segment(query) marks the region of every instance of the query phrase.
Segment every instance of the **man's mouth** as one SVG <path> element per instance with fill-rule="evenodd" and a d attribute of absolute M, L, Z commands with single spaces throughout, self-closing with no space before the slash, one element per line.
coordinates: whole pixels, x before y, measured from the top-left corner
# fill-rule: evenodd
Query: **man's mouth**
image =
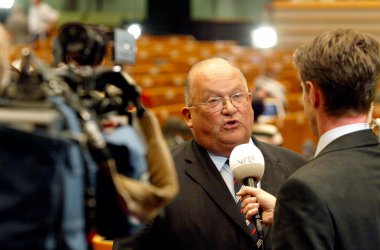
<path fill-rule="evenodd" d="M 225 122 L 224 125 L 225 128 L 230 129 L 237 128 L 235 127 L 239 126 L 240 123 L 236 120 L 232 120 Z"/>

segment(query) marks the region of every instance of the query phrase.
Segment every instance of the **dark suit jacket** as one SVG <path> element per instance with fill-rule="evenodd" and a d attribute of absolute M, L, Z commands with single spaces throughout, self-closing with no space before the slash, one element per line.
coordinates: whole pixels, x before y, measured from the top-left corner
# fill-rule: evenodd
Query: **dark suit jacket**
<path fill-rule="evenodd" d="M 135 239 L 132 249 L 185 249 L 198 250 L 205 249 L 209 250 L 226 249 L 255 249 L 253 241 L 237 206 L 223 179 L 210 158 L 206 150 L 193 140 L 182 144 L 172 150 L 180 185 L 180 192 L 173 202 L 167 206 L 164 212 Z M 265 159 L 265 172 L 261 182 L 262 188 L 276 196 L 280 186 L 290 174 L 294 172 L 297 168 L 306 162 L 305 158 L 287 149 L 259 142 L 253 139 L 258 148 L 262 151 Z M 269 240 L 267 246 L 270 247 Z M 116 241 L 116 245 L 120 244 Z"/>
<path fill-rule="evenodd" d="M 367 250 L 380 249 L 380 147 L 378 141 L 370 129 L 345 135 L 332 142 L 314 159 L 291 176 L 282 187 L 278 197 L 275 213 L 275 221 L 273 227 L 273 249 L 322 250 L 328 249 L 341 250 Z"/>

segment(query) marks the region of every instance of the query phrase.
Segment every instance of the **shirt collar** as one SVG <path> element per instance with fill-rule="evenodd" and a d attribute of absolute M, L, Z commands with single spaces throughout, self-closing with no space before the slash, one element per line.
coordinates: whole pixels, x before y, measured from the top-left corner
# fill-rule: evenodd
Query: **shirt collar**
<path fill-rule="evenodd" d="M 228 158 L 227 158 L 223 156 L 217 155 L 209 151 L 207 151 L 211 159 L 218 170 L 220 172 L 225 163 Z M 254 145 L 252 138 L 251 137 L 248 143 Z"/>
<path fill-rule="evenodd" d="M 328 131 L 321 136 L 318 142 L 317 148 L 315 154 L 314 158 L 315 157 L 329 144 L 333 141 L 342 136 L 350 133 L 362 130 L 369 129 L 370 129 L 370 127 L 368 123 L 356 123 L 358 124 L 353 124 L 341 126 Z"/>

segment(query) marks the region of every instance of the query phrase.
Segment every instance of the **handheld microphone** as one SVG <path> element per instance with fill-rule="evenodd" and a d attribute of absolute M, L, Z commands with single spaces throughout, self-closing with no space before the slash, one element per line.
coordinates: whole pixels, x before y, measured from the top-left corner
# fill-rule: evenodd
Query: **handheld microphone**
<path fill-rule="evenodd" d="M 257 183 L 261 180 L 264 173 L 265 167 L 265 163 L 264 158 L 260 150 L 256 146 L 251 143 L 237 145 L 232 151 L 230 155 L 229 162 L 232 173 L 236 180 L 244 185 L 253 187 L 257 187 Z M 263 240 L 263 231 L 260 212 L 255 215 L 255 223 L 259 239 Z"/>

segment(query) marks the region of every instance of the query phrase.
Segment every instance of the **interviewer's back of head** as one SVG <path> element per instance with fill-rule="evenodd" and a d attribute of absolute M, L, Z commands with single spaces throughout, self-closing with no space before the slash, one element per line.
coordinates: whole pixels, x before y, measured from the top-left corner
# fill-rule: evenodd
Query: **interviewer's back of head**
<path fill-rule="evenodd" d="M 324 105 L 325 111 L 331 115 L 357 114 L 369 112 L 368 111 L 375 96 L 376 87 L 380 70 L 380 47 L 379 43 L 375 38 L 368 34 L 359 32 L 352 29 L 338 29 L 322 33 L 309 43 L 297 49 L 294 55 L 294 63 L 300 73 L 302 82 L 310 81 L 314 82 L 322 91 L 324 95 L 326 103 Z"/>

